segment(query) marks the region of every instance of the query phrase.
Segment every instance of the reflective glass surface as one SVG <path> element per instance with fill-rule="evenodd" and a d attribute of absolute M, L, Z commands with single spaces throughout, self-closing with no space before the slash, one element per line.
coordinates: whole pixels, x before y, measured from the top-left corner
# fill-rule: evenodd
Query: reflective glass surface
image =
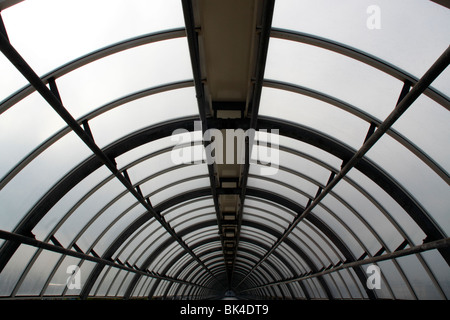
<path fill-rule="evenodd" d="M 230 286 L 244 298 L 329 299 L 450 299 L 450 215 L 450 148 L 450 71 L 447 64 L 429 84 L 421 78 L 448 47 L 450 36 L 450 10 L 434 1 L 334 0 L 303 1 L 275 0 L 272 13 L 267 1 L 253 1 L 251 17 L 220 26 L 222 16 L 228 20 L 230 13 L 222 9 L 220 17 L 209 22 L 211 10 L 220 2 L 190 0 L 7 1 L 0 1 L 5 34 L 1 34 L 0 77 L 0 297 L 7 299 L 40 298 L 139 298 L 184 299 L 217 298 L 217 290 Z M 244 152 L 235 156 L 239 163 L 211 163 L 209 158 L 244 150 L 245 140 L 236 139 L 236 147 L 221 146 L 219 134 L 230 128 L 246 130 L 251 144 L 247 166 Z M 380 269 L 379 288 L 373 291 L 366 282 L 374 266 Z M 219 47 L 238 43 L 241 36 L 246 38 L 232 54 Z M 247 57 L 226 70 L 237 53 L 248 53 Z M 243 0 L 233 14 L 244 14 L 247 4 Z M 246 76 L 239 91 L 233 76 Z M 208 139 L 207 129 L 216 129 L 214 139 Z M 253 143 L 252 128 L 258 129 Z M 252 28 L 245 32 L 244 21 Z M 83 275 L 75 286 L 78 272 Z"/>

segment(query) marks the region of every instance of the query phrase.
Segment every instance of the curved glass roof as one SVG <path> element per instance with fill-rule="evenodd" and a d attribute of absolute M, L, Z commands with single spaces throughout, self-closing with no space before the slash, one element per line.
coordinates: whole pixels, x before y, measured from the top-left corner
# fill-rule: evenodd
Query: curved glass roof
<path fill-rule="evenodd" d="M 201 299 L 222 297 L 231 290 L 240 298 L 289 299 L 450 299 L 450 148 L 450 68 L 450 11 L 445 1 L 367 1 L 219 0 L 35 1 L 0 0 L 0 253 L 0 299 L 46 298 Z"/>

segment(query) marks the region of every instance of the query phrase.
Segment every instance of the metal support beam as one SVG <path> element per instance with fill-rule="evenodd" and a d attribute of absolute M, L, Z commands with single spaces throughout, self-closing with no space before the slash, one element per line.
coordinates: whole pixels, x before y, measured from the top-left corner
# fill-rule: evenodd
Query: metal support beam
<path fill-rule="evenodd" d="M 272 247 L 265 255 L 252 269 L 246 277 L 239 283 L 237 287 L 263 262 L 270 256 L 273 252 L 288 236 L 292 231 L 312 210 L 344 177 L 364 156 L 377 141 L 378 141 L 412 104 L 432 83 L 450 63 L 450 48 L 449 46 L 430 68 L 407 94 L 400 101 L 391 113 L 371 136 L 367 140 L 359 150 L 347 161 L 342 169 L 336 176 L 303 212 L 299 214 L 285 231 L 282 237 L 279 238 Z"/>
<path fill-rule="evenodd" d="M 39 93 L 68 125 L 91 150 L 96 156 L 114 175 L 140 203 L 148 210 L 148 214 L 155 218 L 166 230 L 193 258 L 197 260 L 213 278 L 214 275 L 177 234 L 147 202 L 135 189 L 132 185 L 117 168 L 115 162 L 110 159 L 96 144 L 93 140 L 64 107 L 61 102 L 45 84 L 20 55 L 9 42 L 7 38 L 2 34 L 0 34 L 0 50 Z"/>
<path fill-rule="evenodd" d="M 240 291 L 240 293 L 254 290 L 266 287 L 275 286 L 304 280 L 321 276 L 344 269 L 351 268 L 368 264 L 371 264 L 387 260 L 390 260 L 435 249 L 446 248 L 450 247 L 450 238 L 447 238 L 425 243 L 421 245 L 415 246 L 409 248 L 396 251 L 386 254 L 378 256 L 374 256 L 370 258 L 351 262 L 342 264 L 338 266 L 318 272 L 310 274 L 309 275 L 282 280 L 256 287 L 250 288 Z"/>
<path fill-rule="evenodd" d="M 104 266 L 106 265 L 110 266 L 133 273 L 157 279 L 173 282 L 180 283 L 191 286 L 202 287 L 201 285 L 182 280 L 167 276 L 151 273 L 133 268 L 131 268 L 113 261 L 104 259 L 83 253 L 80 249 L 75 251 L 56 245 L 49 244 L 29 237 L 1 230 L 0 231 L 0 238 L 10 241 L 16 242 L 20 244 L 24 244 L 50 251 L 77 258 L 93 262 Z M 212 288 L 206 288 L 210 290 L 216 290 Z"/>
<path fill-rule="evenodd" d="M 296 31 L 288 30 L 277 28 L 272 28 L 271 35 L 272 37 L 286 40 L 294 41 L 311 45 L 338 53 L 356 60 L 382 71 L 403 82 L 406 80 L 410 81 L 414 86 L 418 82 L 417 78 L 396 66 L 368 53 L 332 40 L 309 34 Z M 425 89 L 424 94 L 450 111 L 450 103 L 449 99 L 446 95 L 431 87 Z"/>
<path fill-rule="evenodd" d="M 30 212 L 32 219 L 27 224 L 26 229 L 32 230 L 48 209 L 81 180 L 101 166 L 97 158 L 92 157 L 85 162 L 81 164 L 60 181 L 54 189 L 45 196 L 37 207 Z M 426 220 L 426 215 L 419 208 L 415 208 L 414 204 L 407 194 L 402 194 L 400 186 L 396 186 L 390 181 L 383 177 L 383 173 L 364 160 L 358 166 L 358 170 L 365 174 L 393 197 L 398 202 L 403 206 L 407 213 L 411 216 L 427 235 L 433 235 L 429 238 L 435 238 L 439 235 Z M 193 131 L 193 119 L 187 118 L 162 126 L 153 126 L 124 138 L 109 147 L 104 151 L 109 155 L 116 157 L 145 143 L 167 136 L 176 128 L 182 127 Z M 280 128 L 280 134 L 312 144 L 340 158 L 345 158 L 350 151 L 341 146 L 331 138 L 327 139 L 314 132 L 309 131 L 302 127 L 289 125 L 283 122 L 262 118 L 259 123 L 261 127 L 267 129 Z M 114 253 L 124 240 L 151 217 L 145 215 L 121 234 L 103 256 L 105 259 Z M 211 189 L 205 189 L 186 195 L 181 195 L 177 198 L 171 199 L 159 205 L 155 209 L 160 212 L 186 200 L 196 197 L 211 195 Z M 2 252 L 1 259 L 9 255 Z M 440 249 L 441 252 L 448 249 Z"/>
<path fill-rule="evenodd" d="M 234 258 L 232 259 L 231 274 L 229 282 L 231 286 L 239 242 L 243 211 L 245 201 L 247 184 L 249 172 L 251 154 L 252 147 L 254 143 L 254 133 L 257 127 L 258 116 L 265 69 L 271 31 L 273 14 L 275 2 L 274 0 L 266 0 L 263 5 L 262 21 L 261 25 L 259 43 L 257 55 L 255 77 L 255 82 L 253 88 L 253 95 L 250 102 L 251 108 L 251 115 L 249 128 L 252 129 L 249 135 L 245 140 L 245 164 L 241 179 L 241 183 L 240 206 L 237 214 L 236 241 L 234 252 Z"/>
<path fill-rule="evenodd" d="M 200 118 L 202 125 L 202 137 L 208 129 L 207 116 L 207 103 L 205 95 L 205 90 L 201 73 L 200 56 L 198 36 L 194 19 L 194 14 L 192 0 L 182 0 L 183 11 L 184 15 L 188 43 L 192 68 L 197 101 Z M 222 225 L 222 221 L 217 190 L 217 182 L 215 169 L 215 165 L 208 160 L 208 171 L 211 189 L 219 232 L 222 245 L 222 250 L 224 253 L 224 238 Z M 207 141 L 204 142 L 206 148 Z M 210 157 L 208 153 L 205 156 Z"/>

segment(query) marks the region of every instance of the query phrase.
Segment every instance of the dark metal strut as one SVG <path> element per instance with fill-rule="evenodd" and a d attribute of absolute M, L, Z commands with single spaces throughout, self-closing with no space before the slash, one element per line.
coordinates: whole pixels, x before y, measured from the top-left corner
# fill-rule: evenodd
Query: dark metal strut
<path fill-rule="evenodd" d="M 215 276 L 176 233 L 172 227 L 167 223 L 159 213 L 155 211 L 151 204 L 144 199 L 140 193 L 134 188 L 132 184 L 117 168 L 115 161 L 111 160 L 96 144 L 90 135 L 85 131 L 65 108 L 58 97 L 43 82 L 14 48 L 3 34 L 0 33 L 0 49 L 3 53 L 18 70 L 40 94 L 58 114 L 82 140 L 91 150 L 96 156 L 113 174 L 139 202 L 146 208 L 148 215 L 156 219 L 177 242 L 214 278 Z"/>
<path fill-rule="evenodd" d="M 378 141 L 415 101 L 447 67 L 450 62 L 450 46 L 444 52 L 414 86 L 399 102 L 395 108 L 391 113 L 375 131 L 367 139 L 362 146 L 344 165 L 339 173 L 334 177 L 301 214 L 299 214 L 285 231 L 283 235 L 275 242 L 271 249 L 264 256 L 249 272 L 241 281 L 237 286 L 238 288 L 252 272 L 265 261 L 288 236 L 300 222 L 311 212 L 314 207 L 318 205 L 323 198 L 331 191 L 333 187 L 337 185 L 351 169 L 355 167 L 374 144 Z"/>

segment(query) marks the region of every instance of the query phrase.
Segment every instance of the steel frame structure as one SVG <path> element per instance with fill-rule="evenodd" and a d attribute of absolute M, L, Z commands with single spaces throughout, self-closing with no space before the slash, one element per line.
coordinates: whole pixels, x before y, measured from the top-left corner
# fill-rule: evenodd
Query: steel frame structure
<path fill-rule="evenodd" d="M 242 295 L 252 293 L 251 297 L 314 298 L 314 291 L 323 291 L 324 298 L 343 298 L 342 290 L 350 290 L 340 271 L 345 269 L 359 293 L 358 297 L 375 299 L 378 295 L 365 287 L 366 275 L 361 265 L 387 260 L 392 261 L 414 298 L 418 298 L 396 258 L 407 255 L 416 255 L 442 298 L 447 297 L 427 263 L 419 253 L 436 249 L 450 266 L 450 244 L 448 238 L 417 200 L 381 168 L 363 156 L 384 134 L 389 135 L 409 150 L 449 185 L 450 181 L 449 173 L 411 141 L 390 127 L 422 93 L 450 111 L 450 101 L 445 95 L 430 87 L 431 82 L 448 66 L 450 59 L 449 48 L 422 79 L 417 79 L 397 67 L 361 51 L 327 39 L 292 31 L 265 27 L 266 36 L 309 44 L 347 56 L 387 73 L 405 83 L 397 105 L 391 115 L 383 122 L 351 105 L 320 92 L 292 84 L 263 78 L 265 59 L 263 51 L 258 63 L 261 69 L 255 82 L 252 117 L 241 121 L 226 121 L 206 117 L 199 65 L 195 58 L 195 26 L 187 24 L 187 28 L 149 34 L 124 41 L 93 52 L 66 64 L 39 78 L 10 44 L 5 31 L 0 33 L 0 50 L 31 83 L 0 103 L 0 115 L 34 91 L 38 91 L 68 125 L 37 147 L 0 180 L 0 191 L 23 169 L 53 144 L 73 130 L 94 154 L 62 177 L 25 216 L 12 232 L 0 230 L 0 238 L 6 240 L 0 249 L 0 271 L 4 269 L 20 245 L 25 244 L 39 248 L 20 277 L 9 298 L 15 298 L 20 286 L 41 253 L 47 251 L 61 254 L 39 295 L 45 297 L 46 287 L 66 256 L 96 263 L 79 296 L 83 300 L 94 294 L 112 267 L 134 275 L 128 283 L 123 297 L 128 300 L 144 287 L 143 291 L 148 298 L 153 298 L 164 283 L 169 283 L 163 290 L 162 298 L 175 297 L 204 298 L 217 296 L 214 287 L 232 288 Z M 249 172 L 249 162 L 245 170 L 245 184 L 232 192 L 240 195 L 243 203 L 245 198 L 275 206 L 291 217 L 286 228 L 271 221 L 279 216 L 261 208 L 242 206 L 238 237 L 240 247 L 234 258 L 231 272 L 225 264 L 221 220 L 218 214 L 217 194 L 224 191 L 216 187 L 213 167 L 208 165 L 208 174 L 191 176 L 177 183 L 208 178 L 211 184 L 207 187 L 188 191 L 153 206 L 150 200 L 153 195 L 172 185 L 163 186 L 149 194 L 143 194 L 139 186 L 157 177 L 189 166 L 183 165 L 175 166 L 132 182 L 126 171 L 153 157 L 171 152 L 171 147 L 143 156 L 122 168 L 117 168 L 114 159 L 140 146 L 170 136 L 175 129 L 183 128 L 191 132 L 198 117 L 190 117 L 148 127 L 126 136 L 102 149 L 97 146 L 87 123 L 96 117 L 128 103 L 151 95 L 192 86 L 196 87 L 200 118 L 204 128 L 227 127 L 265 129 L 279 129 L 280 135 L 312 145 L 342 160 L 342 168 L 338 170 L 311 155 L 280 145 L 280 150 L 318 165 L 331 172 L 327 185 L 315 180 L 302 171 L 297 171 L 281 166 L 280 170 L 310 182 L 317 187 L 317 194 L 312 196 L 305 191 L 274 178 L 258 177 Z M 194 79 L 161 85 L 127 95 L 102 106 L 76 120 L 64 107 L 56 85 L 56 79 L 103 57 L 142 45 L 186 36 L 192 43 L 191 57 L 193 63 Z M 360 150 L 354 150 L 337 140 L 311 128 L 281 120 L 258 116 L 259 97 L 263 86 L 288 91 L 318 99 L 364 120 L 372 128 Z M 54 236 L 58 229 L 79 206 L 113 178 L 121 182 L 126 190 L 113 198 L 89 220 L 65 249 Z M 404 240 L 395 251 L 389 251 L 387 243 L 353 206 L 333 192 L 333 187 L 342 180 L 347 182 L 380 210 Z M 63 217 L 43 241 L 35 239 L 32 231 L 55 204 L 86 177 L 101 167 L 108 167 L 110 175 L 90 189 Z M 356 168 L 393 198 L 428 237 L 422 245 L 415 245 L 403 229 L 383 206 L 365 189 L 346 175 L 352 168 Z M 380 250 L 373 256 L 364 243 L 336 213 L 321 201 L 327 195 L 331 195 L 350 210 L 380 243 Z M 85 253 L 76 243 L 86 230 L 109 208 L 126 195 L 131 194 L 136 200 L 118 215 L 99 235 Z M 171 210 L 183 209 L 188 204 L 194 204 L 210 198 L 214 204 L 184 211 L 178 218 L 188 215 L 195 210 L 204 209 L 217 217 L 183 228 L 184 220 L 175 225 L 164 218 Z M 312 211 L 317 206 L 321 207 L 342 224 L 364 251 L 363 256 L 357 258 L 337 233 Z M 130 224 L 123 227 L 121 232 L 100 257 L 93 248 L 120 219 L 137 206 L 143 206 L 143 212 Z M 307 198 L 308 204 L 303 206 L 274 192 L 247 186 L 248 178 L 259 179 L 285 187 Z M 141 232 L 148 239 L 160 228 L 166 230 L 146 247 L 143 240 L 127 257 L 139 252 L 143 262 L 132 266 L 120 260 L 118 253 L 133 245 L 133 241 Z M 292 238 L 300 223 L 314 227 L 316 237 L 329 245 L 321 251 L 328 261 L 327 265 L 318 265 L 319 257 L 310 255 L 314 250 L 310 244 L 320 247 L 311 235 L 304 234 L 306 240 Z M 148 269 L 168 248 L 172 249 L 160 274 Z M 270 244 L 240 231 L 241 227 L 259 230 L 262 236 L 276 240 Z M 340 290 L 333 277 L 328 278 L 338 290 L 339 296 L 334 294 L 324 276 L 333 273 L 345 284 Z M 248 210 L 264 212 L 266 223 L 258 222 Z M 201 235 L 197 231 L 218 226 L 219 233 Z M 329 252 L 333 252 L 341 259 L 335 264 Z M 385 278 L 391 297 L 396 297 Z M 198 237 L 195 243 L 187 244 L 192 237 Z M 146 278 L 156 279 L 153 283 L 147 284 Z M 119 271 L 111 281 L 119 279 Z M 299 274 L 299 265 L 306 270 Z M 160 226 L 152 230 L 153 224 Z M 221 243 L 217 247 L 210 243 Z M 159 246 L 152 247 L 159 240 Z M 171 248 L 176 243 L 180 246 Z"/>

